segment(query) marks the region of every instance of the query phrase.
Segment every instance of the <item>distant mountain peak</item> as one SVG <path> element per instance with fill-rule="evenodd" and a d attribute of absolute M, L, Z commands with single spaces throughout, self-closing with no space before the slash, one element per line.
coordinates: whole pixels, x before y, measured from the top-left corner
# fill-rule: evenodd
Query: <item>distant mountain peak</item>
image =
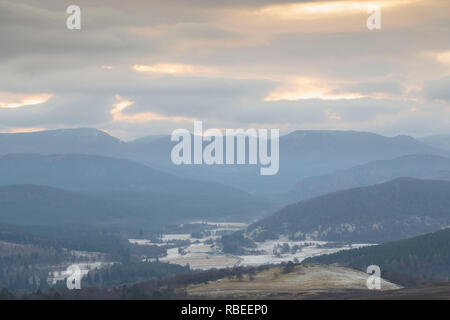
<path fill-rule="evenodd" d="M 379 134 L 368 132 L 363 131 L 347 130 L 295 130 L 286 135 L 292 135 L 296 136 L 303 135 L 315 135 L 319 136 L 320 135 L 334 136 L 361 135 L 377 135 Z"/>
<path fill-rule="evenodd" d="M 121 140 L 101 130 L 94 128 L 68 128 L 66 129 L 61 129 L 45 130 L 33 132 L 4 133 L 0 133 L 0 137 L 3 136 L 7 136 L 20 139 L 25 139 L 29 137 L 38 137 L 42 138 L 46 137 L 51 138 L 56 138 L 60 137 L 63 138 L 68 137 L 72 137 L 80 139 L 94 139 L 96 140 L 101 139 L 114 141 L 118 142 L 122 142 Z"/>
<path fill-rule="evenodd" d="M 114 137 L 107 133 L 101 130 L 94 128 L 70 128 L 66 129 L 62 129 L 48 130 L 36 132 L 34 133 L 40 134 L 53 136 L 62 135 L 68 136 L 67 135 L 73 136 L 84 137 L 102 137 L 111 138 L 116 140 L 120 140 L 118 138 Z"/>

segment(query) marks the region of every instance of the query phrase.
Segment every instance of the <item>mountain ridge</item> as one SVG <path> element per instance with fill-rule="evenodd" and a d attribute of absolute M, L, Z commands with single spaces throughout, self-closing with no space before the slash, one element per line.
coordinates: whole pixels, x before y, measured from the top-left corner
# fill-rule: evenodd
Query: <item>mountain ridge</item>
<path fill-rule="evenodd" d="M 338 191 L 332 193 L 301 201 L 287 206 L 273 214 L 249 226 L 245 234 L 252 239 L 258 241 L 286 236 L 296 240 L 312 239 L 329 241 L 375 243 L 390 241 L 413 236 L 423 233 L 435 231 L 450 224 L 450 182 L 435 180 L 422 180 L 410 178 L 399 178 L 381 184 Z"/>
<path fill-rule="evenodd" d="M 415 154 L 404 156 L 390 160 L 378 160 L 347 169 L 320 176 L 309 177 L 301 180 L 292 188 L 291 192 L 297 200 L 302 200 L 329 193 L 336 191 L 382 183 L 400 177 L 407 177 L 423 179 L 442 179 L 447 180 L 445 172 L 450 171 L 450 159 L 439 155 Z"/>
<path fill-rule="evenodd" d="M 280 137 L 280 170 L 276 176 L 260 176 L 258 167 L 249 165 L 177 166 L 171 162 L 170 153 L 176 142 L 170 141 L 170 136 L 143 138 L 128 142 L 123 141 L 97 129 L 85 128 L 83 129 L 65 129 L 30 133 L 0 134 L 0 154 L 21 153 L 59 154 L 64 153 L 90 154 L 130 160 L 151 166 L 156 169 L 191 179 L 217 182 L 256 194 L 271 194 L 288 192 L 301 178 L 326 174 L 376 160 L 393 159 L 404 155 L 420 153 L 442 155 L 450 155 L 449 151 L 437 149 L 408 136 L 388 137 L 373 133 L 354 131 L 298 130 Z"/>

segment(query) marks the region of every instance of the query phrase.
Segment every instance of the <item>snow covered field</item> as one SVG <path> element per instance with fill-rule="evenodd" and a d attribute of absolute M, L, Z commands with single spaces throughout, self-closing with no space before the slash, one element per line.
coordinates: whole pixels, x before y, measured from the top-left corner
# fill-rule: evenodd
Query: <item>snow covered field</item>
<path fill-rule="evenodd" d="M 173 241 L 178 240 L 188 240 L 192 243 L 188 246 L 171 248 L 167 250 L 167 256 L 158 260 L 183 265 L 189 264 L 191 268 L 204 270 L 212 268 L 220 268 L 238 266 L 254 266 L 268 264 L 273 264 L 290 261 L 296 261 L 300 262 L 307 258 L 319 255 L 366 246 L 372 244 L 358 244 L 344 245 L 336 247 L 327 247 L 328 242 L 320 241 L 290 241 L 284 238 L 257 243 L 257 248 L 251 249 L 262 253 L 251 255 L 232 255 L 223 253 L 215 243 L 211 244 L 209 240 L 216 240 L 220 237 L 215 235 L 217 231 L 239 231 L 247 226 L 242 223 L 218 223 L 201 221 L 197 223 L 207 224 L 214 227 L 210 231 L 211 235 L 200 238 L 192 238 L 190 234 L 166 234 L 161 237 L 162 243 L 153 243 L 148 240 L 139 239 L 129 239 L 130 242 L 141 245 L 160 245 L 169 244 Z M 282 251 L 281 248 L 286 245 L 290 248 L 297 246 L 298 250 L 288 250 Z"/>

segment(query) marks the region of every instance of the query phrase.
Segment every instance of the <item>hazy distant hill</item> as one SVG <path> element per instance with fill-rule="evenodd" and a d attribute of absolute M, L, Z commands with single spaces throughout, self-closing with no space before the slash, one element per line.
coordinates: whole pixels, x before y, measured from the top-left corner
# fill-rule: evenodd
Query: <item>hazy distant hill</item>
<path fill-rule="evenodd" d="M 142 158 L 163 168 L 188 177 L 194 176 L 203 179 L 209 179 L 254 192 L 262 192 L 278 193 L 286 191 L 301 178 L 328 173 L 366 163 L 370 161 L 384 159 L 391 159 L 410 154 L 432 154 L 445 155 L 446 152 L 424 144 L 408 136 L 387 137 L 367 132 L 345 131 L 296 131 L 280 137 L 280 170 L 276 176 L 260 176 L 257 168 L 253 166 L 177 166 L 172 166 L 167 160 L 174 142 L 171 142 L 169 137 L 153 140 L 141 145 L 146 145 L 148 156 Z"/>
<path fill-rule="evenodd" d="M 242 194 L 242 191 L 213 182 L 198 181 L 189 179 L 184 179 L 149 167 L 132 161 L 100 156 L 72 154 L 52 155 L 24 154 L 10 154 L 0 158 L 0 185 L 19 184 L 38 184 L 82 191 L 114 191 L 118 190 L 131 191 L 150 191 L 176 194 L 182 192 L 187 194 L 198 193 L 211 193 L 218 192 L 223 195 L 230 194 Z"/>
<path fill-rule="evenodd" d="M 243 209 L 251 213 L 257 207 L 254 203 L 240 199 L 232 202 L 229 197 L 222 198 L 218 196 L 211 195 L 193 199 L 188 196 L 153 193 L 112 192 L 108 193 L 82 193 L 44 186 L 34 185 L 12 185 L 0 187 L 0 223 L 15 225 L 61 225 L 100 226 L 123 230 L 131 229 L 136 230 L 143 228 L 156 231 L 161 225 L 178 223 L 195 219 L 210 219 L 219 220 L 225 218 L 231 218 L 235 220 L 249 218 L 242 214 Z"/>
<path fill-rule="evenodd" d="M 382 183 L 396 178 L 403 177 L 440 179 L 447 180 L 447 176 L 450 169 L 450 159 L 444 157 L 432 155 L 410 155 L 390 160 L 381 160 L 375 161 L 349 169 L 321 176 L 305 178 L 296 184 L 291 192 L 293 193 L 298 200 L 306 199 L 340 190 Z"/>
<path fill-rule="evenodd" d="M 65 129 L 23 133 L 0 133 L 0 155 L 4 155 L 14 153 L 28 153 L 53 154 L 74 153 L 113 156 L 126 156 L 126 143 L 102 131 L 91 128 L 79 128 L 77 129 Z"/>
<path fill-rule="evenodd" d="M 43 186 L 31 185 L 15 185 L 0 187 L 0 222 L 5 223 L 23 225 L 39 225 L 68 224 L 95 224 L 103 221 L 106 224 L 114 224 L 119 218 L 123 218 L 127 216 L 127 211 L 110 202 L 101 201 L 90 196 L 55 188 Z"/>
<path fill-rule="evenodd" d="M 336 264 L 354 268 L 365 271 L 368 266 L 374 264 L 380 266 L 382 272 L 382 276 L 387 279 L 403 285 L 413 285 L 429 281 L 450 281 L 450 228 L 447 229 L 403 240 L 383 244 L 379 245 L 343 251 L 333 254 L 315 257 L 307 260 L 310 261 L 328 264 Z"/>
<path fill-rule="evenodd" d="M 420 141 L 436 148 L 442 149 L 445 150 L 450 150 L 450 134 L 444 134 L 440 135 L 436 135 L 423 137 L 417 139 Z"/>
<path fill-rule="evenodd" d="M 439 180 L 446 180 L 450 181 L 450 170 L 441 170 L 436 172 L 429 177 L 430 179 Z"/>
<path fill-rule="evenodd" d="M 247 231 L 247 235 L 256 240 L 275 238 L 281 235 L 285 235 L 297 239 L 316 239 L 336 241 L 365 242 L 379 243 L 413 236 L 423 233 L 435 231 L 450 224 L 450 182 L 445 181 L 421 180 L 406 178 L 401 178 L 382 184 L 341 191 L 302 201 L 284 208 L 272 215 L 250 226 Z"/>
<path fill-rule="evenodd" d="M 284 151 L 292 157 L 299 157 L 314 160 L 321 157 L 330 156 L 337 156 L 336 160 L 347 159 L 351 156 L 356 157 L 358 161 L 369 159 L 375 157 L 391 157 L 397 155 L 416 153 L 421 149 L 421 153 L 428 151 L 432 151 L 437 152 L 438 150 L 430 147 L 420 142 L 409 136 L 404 135 L 393 137 L 387 137 L 369 132 L 347 131 L 317 130 L 298 130 L 284 136 L 282 140 L 285 147 Z"/>
<path fill-rule="evenodd" d="M 351 131 L 295 131 L 280 138 L 280 169 L 278 174 L 274 176 L 260 176 L 258 167 L 249 165 L 177 166 L 173 165 L 170 159 L 170 152 L 175 143 L 170 140 L 170 136 L 154 137 L 146 137 L 130 142 L 124 142 L 96 129 L 66 129 L 31 133 L 9 134 L 0 134 L 0 154 L 19 153 L 33 153 L 50 154 L 77 153 L 101 155 L 128 159 L 150 165 L 155 168 L 188 178 L 214 181 L 256 193 L 279 193 L 286 192 L 302 178 L 326 174 L 376 160 L 389 159 L 411 154 L 432 154 L 445 155 L 449 153 L 427 145 L 408 136 L 386 137 L 372 133 Z"/>
<path fill-rule="evenodd" d="M 167 138 L 169 136 L 167 135 L 154 135 L 150 136 L 147 136 L 140 138 L 135 139 L 129 142 L 129 144 L 143 144 L 150 143 L 163 138 Z"/>
<path fill-rule="evenodd" d="M 361 164 L 374 160 L 391 159 L 402 156 L 412 154 L 441 154 L 445 152 L 426 145 L 408 136 L 387 137 L 372 133 L 367 132 L 347 131 L 295 131 L 281 138 L 282 152 L 283 157 L 289 161 L 300 160 L 301 163 L 307 164 L 318 170 L 328 171 L 343 167 Z"/>
<path fill-rule="evenodd" d="M 174 223 L 182 219 L 186 219 L 204 217 L 227 218 L 237 216 L 243 219 L 249 219 L 264 212 L 269 209 L 264 201 L 239 190 L 213 182 L 199 181 L 180 178 L 131 161 L 90 155 L 53 155 L 19 154 L 0 157 L 0 185 L 29 184 L 43 185 L 85 193 L 91 193 L 103 201 L 120 203 L 125 211 L 131 211 L 148 218 L 150 222 Z M 52 205 L 51 196 L 48 203 Z"/>

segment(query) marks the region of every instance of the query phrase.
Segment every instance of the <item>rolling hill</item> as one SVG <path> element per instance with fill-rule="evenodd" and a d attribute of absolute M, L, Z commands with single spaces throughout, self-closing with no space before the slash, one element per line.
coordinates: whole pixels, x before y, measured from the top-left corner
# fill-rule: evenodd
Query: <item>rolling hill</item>
<path fill-rule="evenodd" d="M 94 197 L 60 189 L 50 187 L 34 185 L 13 185 L 0 187 L 0 207 L 1 209 L 0 222 L 4 223 L 22 225 L 46 225 L 69 224 L 77 225 L 88 224 L 97 224 L 103 222 L 106 224 L 113 224 L 119 220 L 128 217 L 125 208 L 120 208 L 114 203 L 99 200 Z"/>
<path fill-rule="evenodd" d="M 438 148 L 444 150 L 449 150 L 450 152 L 450 134 L 440 134 L 442 135 L 425 136 L 427 137 L 418 138 L 418 140 L 433 147 Z"/>
<path fill-rule="evenodd" d="M 351 267 L 360 270 L 366 270 L 367 266 L 374 264 L 380 266 L 382 272 L 382 276 L 390 280 L 403 285 L 414 285 L 431 282 L 439 282 L 450 281 L 450 227 L 436 232 L 394 242 L 390 242 L 378 245 L 343 251 L 337 253 L 315 257 L 306 260 L 306 262 L 315 262 L 327 264 L 337 264 L 343 266 Z"/>
<path fill-rule="evenodd" d="M 239 190 L 213 182 L 209 182 L 180 178 L 171 174 L 159 171 L 133 161 L 100 156 L 77 154 L 45 155 L 32 154 L 10 154 L 0 158 L 0 185 L 21 184 L 38 184 L 80 191 L 116 191 L 120 190 L 141 192 L 146 191 L 176 194 L 181 192 L 186 194 L 199 193 L 220 193 L 224 195 L 229 194 L 244 194 Z"/>
<path fill-rule="evenodd" d="M 187 286 L 186 290 L 188 298 L 195 299 L 313 299 L 318 296 L 337 295 L 345 293 L 349 291 L 358 291 L 359 295 L 371 292 L 367 288 L 366 283 L 368 275 L 366 273 L 348 268 L 342 267 L 322 265 L 310 263 L 294 266 L 290 272 L 285 272 L 282 267 L 276 266 L 259 272 L 255 272 L 250 280 L 249 275 L 245 275 L 240 279 L 235 279 L 225 278 L 200 284 L 196 284 Z M 381 287 L 383 292 L 398 289 L 401 287 L 382 279 Z"/>
<path fill-rule="evenodd" d="M 151 139 L 146 143 L 139 143 L 139 149 L 133 149 L 135 154 L 140 153 L 139 159 L 155 165 L 159 168 L 187 177 L 194 177 L 216 181 L 255 193 L 279 193 L 286 192 L 302 178 L 330 173 L 339 170 L 346 169 L 372 161 L 383 159 L 392 159 L 402 156 L 413 154 L 419 154 L 450 155 L 448 152 L 424 144 L 408 136 L 387 137 L 367 132 L 347 131 L 309 131 L 296 131 L 280 137 L 280 169 L 277 175 L 271 176 L 259 176 L 259 170 L 254 166 L 174 166 L 168 160 L 168 154 L 175 143 L 170 141 L 170 137 L 163 137 L 159 139 Z M 144 149 L 147 153 L 145 156 Z"/>
<path fill-rule="evenodd" d="M 437 230 L 450 225 L 450 181 L 421 180 L 409 178 L 400 178 L 382 184 L 340 191 L 306 200 L 287 206 L 270 216 L 249 226 L 246 235 L 254 240 L 258 241 L 270 238 L 277 238 L 283 235 L 295 239 L 316 239 L 333 241 L 377 243 L 401 239 Z"/>
<path fill-rule="evenodd" d="M 126 155 L 126 143 L 100 130 L 89 128 L 77 128 L 73 129 L 48 130 L 44 131 L 19 133 L 0 133 L 0 155 L 19 153 L 59 154 L 70 153 L 88 154 L 110 156 L 122 156 Z"/>
<path fill-rule="evenodd" d="M 390 160 L 381 160 L 375 161 L 348 169 L 321 176 L 309 177 L 302 180 L 295 185 L 291 192 L 299 200 L 306 199 L 336 191 L 382 183 L 400 177 L 407 177 L 423 179 L 427 178 L 448 180 L 448 170 L 450 170 L 450 159 L 444 157 L 433 155 L 409 155 Z"/>
<path fill-rule="evenodd" d="M 34 184 L 68 190 L 95 198 L 103 203 L 115 204 L 120 207 L 122 212 L 128 212 L 130 217 L 138 216 L 148 224 L 159 225 L 163 223 L 175 223 L 192 219 L 205 218 L 226 219 L 232 217 L 242 219 L 251 219 L 264 213 L 271 208 L 265 201 L 240 190 L 213 182 L 191 180 L 182 178 L 153 169 L 149 167 L 132 161 L 99 156 L 66 154 L 58 155 L 17 154 L 0 157 L 0 185 Z M 70 207 L 66 209 L 71 213 L 75 210 Z M 48 197 L 47 201 L 52 205 L 52 198 Z M 24 192 L 24 200 L 28 193 Z M 58 201 L 56 194 L 54 201 Z"/>
<path fill-rule="evenodd" d="M 237 201 L 231 202 L 230 198 L 217 196 L 204 196 L 199 199 L 184 195 L 174 195 L 154 193 L 126 193 L 121 192 L 89 193 L 82 193 L 45 186 L 35 185 L 12 185 L 0 187 L 0 223 L 12 225 L 42 226 L 68 225 L 105 227 L 123 230 L 139 230 L 143 229 L 156 231 L 163 225 L 180 223 L 198 219 L 210 219 L 219 220 L 228 218 L 235 220 L 250 218 L 242 215 L 242 210 L 246 209 L 250 216 L 257 205 L 243 201 Z"/>
<path fill-rule="evenodd" d="M 249 165 L 181 166 L 174 166 L 170 159 L 170 152 L 175 143 L 171 141 L 169 136 L 158 136 L 146 137 L 129 142 L 122 141 L 96 129 L 85 129 L 81 128 L 36 132 L 32 133 L 0 134 L 0 155 L 16 153 L 64 154 L 69 153 L 98 155 L 126 159 L 149 165 L 156 169 L 172 173 L 190 179 L 214 181 L 254 193 L 279 193 L 288 192 L 292 186 L 302 178 L 326 174 L 376 160 L 391 159 L 410 154 L 423 154 L 446 155 L 450 152 L 438 149 L 407 136 L 387 137 L 367 132 L 347 131 L 296 131 L 280 137 L 280 170 L 276 176 L 260 176 L 258 167 Z"/>

